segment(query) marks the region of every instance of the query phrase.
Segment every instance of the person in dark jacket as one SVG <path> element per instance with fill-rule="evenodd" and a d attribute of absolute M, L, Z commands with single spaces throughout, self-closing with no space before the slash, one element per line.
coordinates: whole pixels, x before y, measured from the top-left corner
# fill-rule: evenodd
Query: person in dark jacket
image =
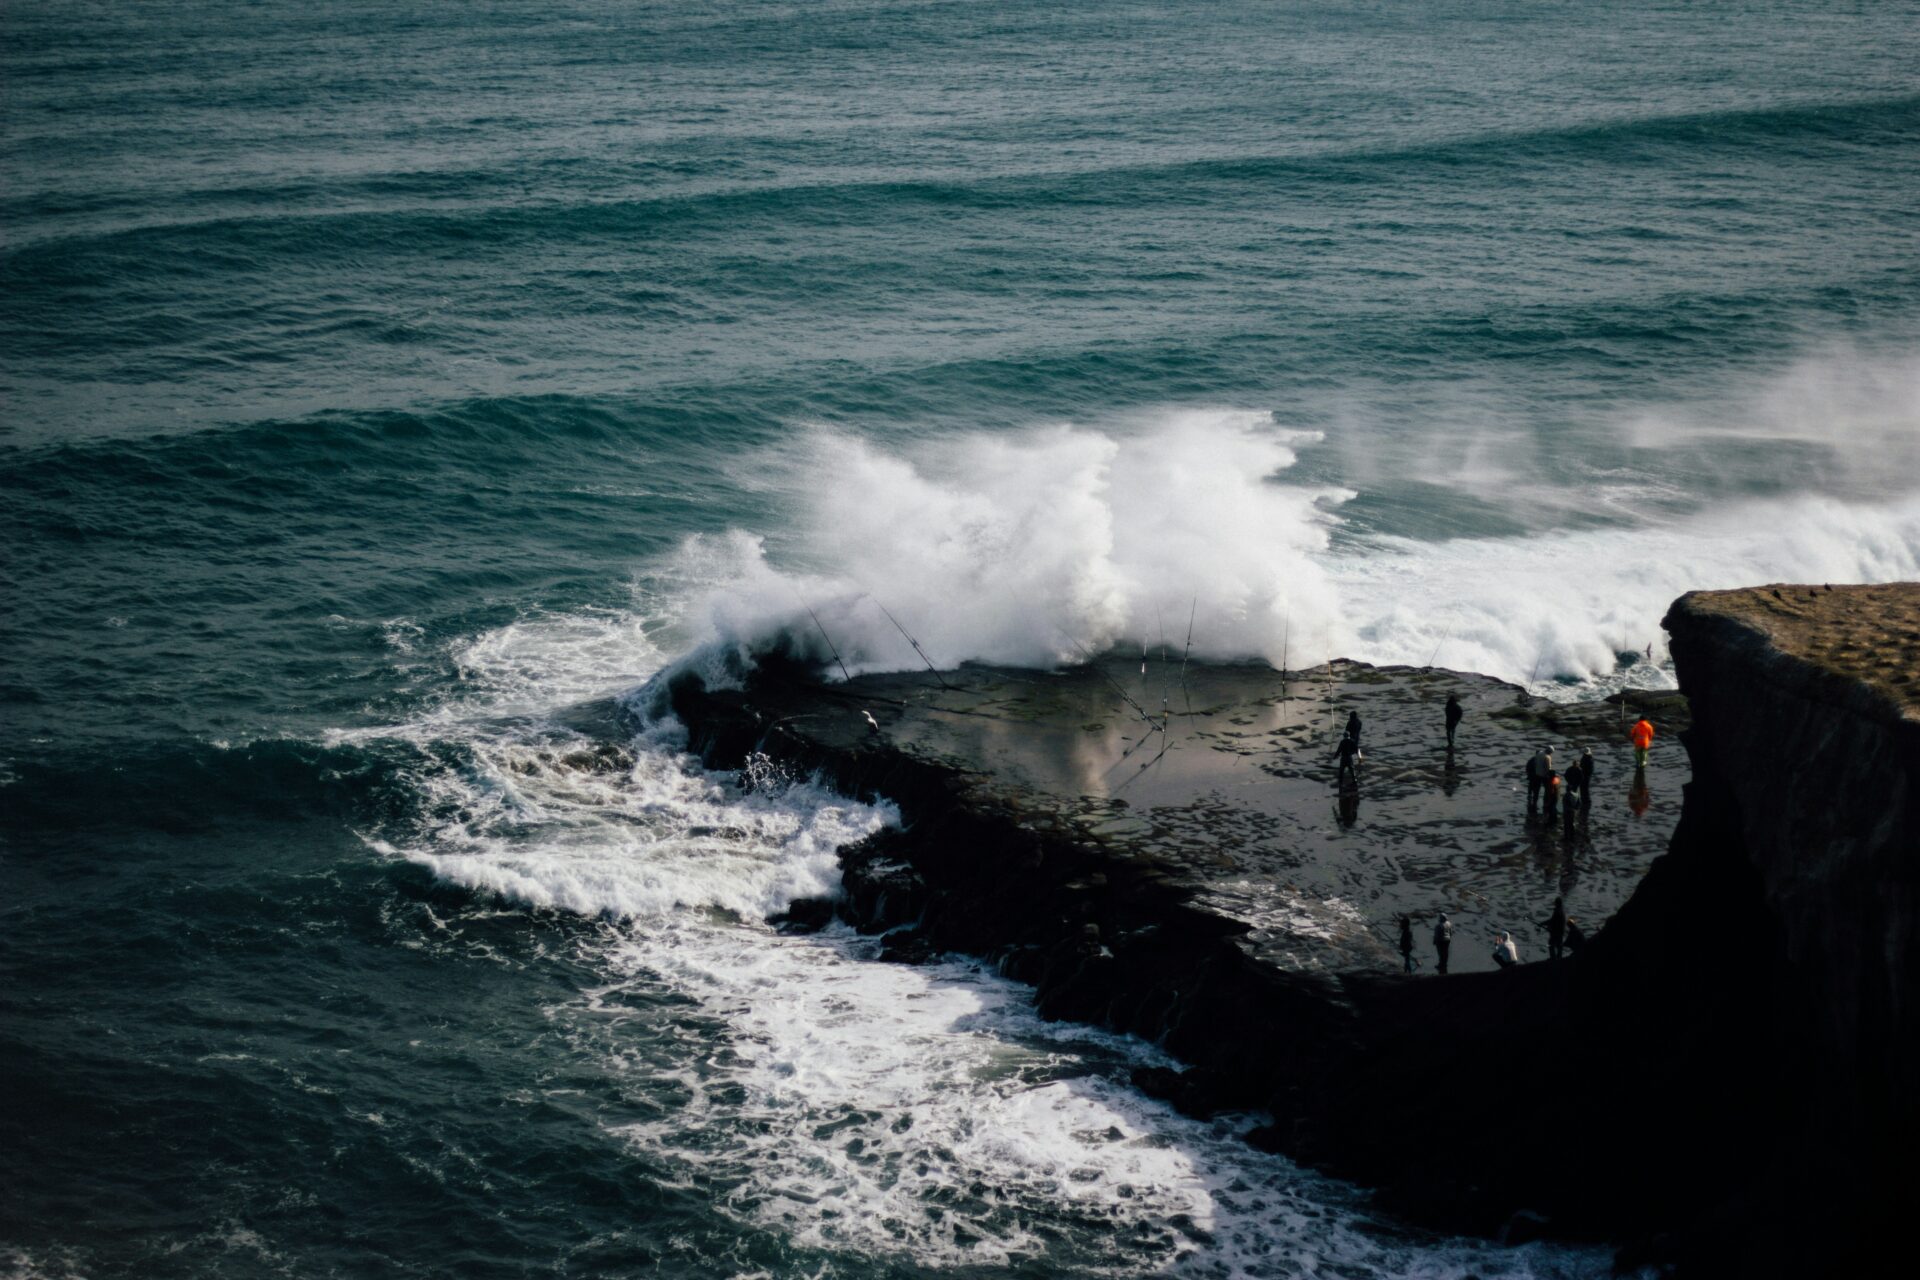
<path fill-rule="evenodd" d="M 1592 801 L 1592 790 L 1596 764 L 1592 751 L 1588 748 L 1583 750 L 1578 766 L 1580 773 L 1580 808 L 1583 815 L 1590 810 Z"/>
<path fill-rule="evenodd" d="M 1554 901 L 1553 912 L 1547 921 L 1539 922 L 1547 930 L 1549 943 L 1549 958 L 1557 960 L 1562 957 L 1568 924 L 1568 917 L 1565 911 L 1563 899 L 1557 896 Z"/>
<path fill-rule="evenodd" d="M 1538 805 L 1541 791 L 1552 771 L 1553 757 L 1551 747 L 1545 747 L 1527 762 L 1526 775 L 1528 787 L 1528 812 L 1533 812 Z"/>
<path fill-rule="evenodd" d="M 1457 728 L 1464 714 L 1463 708 L 1456 695 L 1450 694 L 1445 705 L 1445 724 L 1446 742 L 1448 750 L 1452 750 L 1455 744 L 1455 736 Z"/>
<path fill-rule="evenodd" d="M 1360 741 L 1362 722 L 1356 711 L 1350 711 L 1344 730 L 1345 734 L 1352 739 L 1357 747 Z"/>
<path fill-rule="evenodd" d="M 1360 755 L 1357 735 L 1348 734 L 1343 736 L 1336 750 L 1339 763 L 1338 767 L 1337 780 L 1343 785 L 1351 781 L 1357 783 L 1357 765 Z"/>
<path fill-rule="evenodd" d="M 1448 966 L 1453 927 L 1446 913 L 1441 912 L 1434 928 L 1433 940 L 1437 955 L 1437 973 L 1442 974 L 1448 973 Z"/>
<path fill-rule="evenodd" d="M 1405 972 L 1412 973 L 1417 970 L 1417 961 L 1414 956 L 1415 940 L 1410 916 L 1403 913 L 1400 920 L 1399 948 L 1402 954 Z"/>

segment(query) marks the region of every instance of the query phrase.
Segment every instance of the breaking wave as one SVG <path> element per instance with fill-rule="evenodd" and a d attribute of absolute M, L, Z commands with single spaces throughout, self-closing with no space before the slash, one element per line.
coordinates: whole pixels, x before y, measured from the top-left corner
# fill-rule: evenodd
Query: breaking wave
<path fill-rule="evenodd" d="M 790 555 L 775 556 L 763 536 L 739 530 L 687 539 L 662 576 L 694 594 L 695 639 L 749 649 L 782 631 L 828 665 L 836 654 L 850 672 L 919 668 L 912 640 L 940 667 L 970 660 L 1047 668 L 1126 644 L 1184 652 L 1216 659 L 1257 658 L 1298 669 L 1333 657 L 1476 670 L 1517 682 L 1664 683 L 1659 622 L 1666 605 L 1683 591 L 1775 581 L 1868 582 L 1920 576 L 1920 492 L 1890 493 L 1868 502 L 1821 492 L 1757 498 L 1673 512 L 1656 470 L 1626 477 L 1592 497 L 1592 516 L 1577 527 L 1426 541 L 1354 530 L 1342 514 L 1354 491 L 1302 478 L 1302 459 L 1326 441 L 1322 434 L 1284 430 L 1267 414 L 1195 410 L 1110 430 L 1059 426 L 1016 434 L 976 434 L 902 452 L 820 428 L 765 483 L 800 513 Z M 1666 430 L 1668 447 L 1717 429 Z"/>

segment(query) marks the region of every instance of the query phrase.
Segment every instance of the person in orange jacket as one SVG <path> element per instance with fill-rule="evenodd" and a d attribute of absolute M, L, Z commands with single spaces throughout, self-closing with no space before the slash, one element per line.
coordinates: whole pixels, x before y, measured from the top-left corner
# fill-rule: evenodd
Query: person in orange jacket
<path fill-rule="evenodd" d="M 1645 769 L 1647 762 L 1649 749 L 1655 736 L 1655 730 L 1650 721 L 1643 716 L 1629 730 L 1629 737 L 1635 749 L 1635 769 Z"/>

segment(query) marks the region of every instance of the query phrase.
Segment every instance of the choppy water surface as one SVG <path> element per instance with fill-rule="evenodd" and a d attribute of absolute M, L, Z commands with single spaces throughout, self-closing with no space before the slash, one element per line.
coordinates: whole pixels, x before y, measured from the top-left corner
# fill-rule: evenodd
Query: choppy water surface
<path fill-rule="evenodd" d="M 816 5 L 10 4 L 0 16 L 0 913 L 1 1255 L 16 1272 L 56 1275 L 986 1274 L 1579 1275 L 1604 1270 L 1604 1254 L 1429 1239 L 1375 1220 L 1363 1200 L 1126 1089 L 1152 1047 L 1033 1021 L 1021 991 L 971 966 L 883 967 L 853 937 L 778 938 L 758 920 L 790 897 L 833 889 L 835 844 L 895 818 L 788 779 L 708 776 L 627 699 L 662 664 L 786 624 L 809 602 L 857 670 L 918 663 L 877 604 L 905 620 L 936 659 L 1043 663 L 1193 625 L 1199 653 L 1429 662 L 1570 689 L 1663 680 L 1657 618 L 1680 589 L 1763 580 L 1868 581 L 1920 574 L 1920 10 L 1909 4 L 1396 5 Z"/>

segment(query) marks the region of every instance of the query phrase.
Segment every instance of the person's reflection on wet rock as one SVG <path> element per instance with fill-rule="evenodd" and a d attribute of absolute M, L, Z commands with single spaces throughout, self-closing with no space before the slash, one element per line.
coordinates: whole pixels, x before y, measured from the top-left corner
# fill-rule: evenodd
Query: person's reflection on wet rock
<path fill-rule="evenodd" d="M 1340 788 L 1336 808 L 1336 817 L 1339 825 L 1343 828 L 1350 828 L 1357 822 L 1360 796 L 1357 783 L 1349 781 Z"/>

